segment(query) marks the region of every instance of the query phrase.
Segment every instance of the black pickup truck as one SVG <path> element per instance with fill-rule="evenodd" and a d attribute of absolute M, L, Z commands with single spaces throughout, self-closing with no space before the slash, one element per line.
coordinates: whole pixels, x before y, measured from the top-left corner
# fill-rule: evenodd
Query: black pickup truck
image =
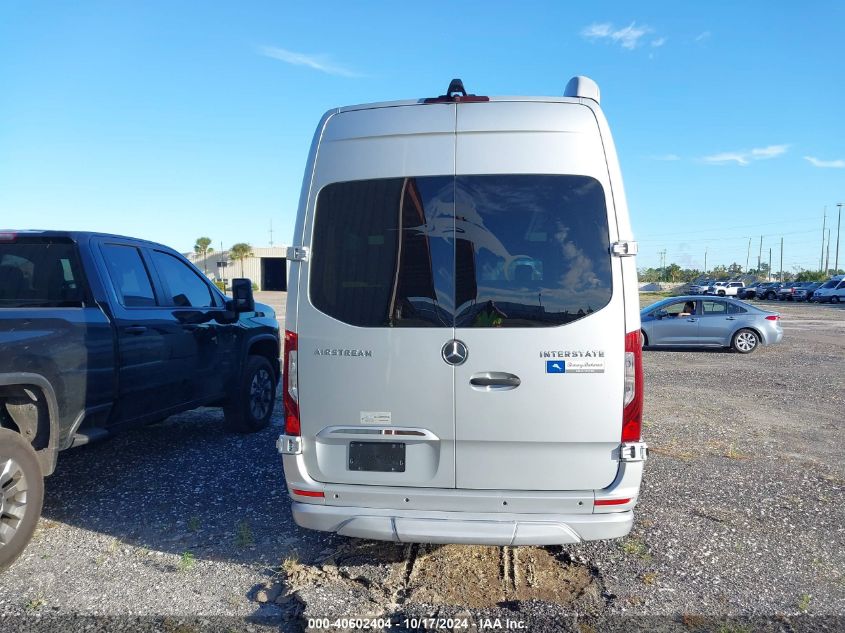
<path fill-rule="evenodd" d="M 54 472 L 58 452 L 101 438 L 123 429 L 160 420 L 172 414 L 202 406 L 223 406 L 226 427 L 237 432 L 253 432 L 265 427 L 271 418 L 280 371 L 280 340 L 278 323 L 271 307 L 253 303 L 251 281 L 241 278 L 233 281 L 233 299 L 227 297 L 184 257 L 168 247 L 141 240 L 97 233 L 51 231 L 0 231 L 0 570 L 6 567 L 25 549 L 40 515 L 44 490 L 43 477 Z"/>

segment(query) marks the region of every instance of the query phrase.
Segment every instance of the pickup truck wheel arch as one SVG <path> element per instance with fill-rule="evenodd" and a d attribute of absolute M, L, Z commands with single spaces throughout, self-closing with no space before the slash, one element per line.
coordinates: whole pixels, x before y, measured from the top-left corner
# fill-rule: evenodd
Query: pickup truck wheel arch
<path fill-rule="evenodd" d="M 34 404 L 38 413 L 38 419 L 36 423 L 36 430 L 31 439 L 36 439 L 40 446 L 34 447 L 44 476 L 50 475 L 54 471 L 58 449 L 59 431 L 59 417 L 57 400 L 54 389 L 48 380 L 43 375 L 21 372 L 0 374 L 0 388 L 7 387 L 20 388 L 20 395 L 32 400 L 30 394 L 35 396 Z M 40 427 L 45 423 L 42 416 L 46 416 L 47 420 L 48 437 L 45 443 L 40 437 Z M 26 440 L 25 429 L 17 429 Z"/>

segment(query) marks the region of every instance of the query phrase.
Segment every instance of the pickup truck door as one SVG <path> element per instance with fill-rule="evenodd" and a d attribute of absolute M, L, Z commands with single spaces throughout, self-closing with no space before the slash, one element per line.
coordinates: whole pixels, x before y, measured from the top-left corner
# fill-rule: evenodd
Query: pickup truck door
<path fill-rule="evenodd" d="M 113 420 L 117 423 L 160 414 L 178 404 L 185 389 L 188 376 L 183 363 L 173 352 L 176 324 L 163 318 L 153 284 L 153 270 L 142 249 L 136 244 L 115 239 L 107 239 L 100 242 L 99 247 L 111 285 L 110 299 L 108 305 L 115 324 L 117 348 L 117 389 Z"/>
<path fill-rule="evenodd" d="M 172 341 L 173 356 L 186 373 L 188 390 L 181 395 L 182 402 L 193 402 L 214 400 L 225 394 L 229 378 L 235 375 L 237 355 L 236 344 L 238 324 L 227 320 L 225 309 L 217 293 L 213 292 L 209 281 L 187 262 L 171 253 L 151 248 L 147 251 L 157 273 L 156 290 L 160 298 L 160 319 L 168 324 L 168 331 Z"/>

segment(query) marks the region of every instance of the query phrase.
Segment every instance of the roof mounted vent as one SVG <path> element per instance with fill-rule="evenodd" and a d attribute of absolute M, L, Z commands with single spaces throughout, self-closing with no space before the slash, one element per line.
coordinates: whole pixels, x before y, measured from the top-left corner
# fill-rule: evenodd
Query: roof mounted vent
<path fill-rule="evenodd" d="M 478 102 L 484 102 L 489 101 L 489 97 L 485 96 L 480 96 L 472 94 L 467 94 L 461 79 L 456 78 L 451 80 L 446 93 L 437 97 L 424 99 L 422 103 L 455 103 Z"/>
<path fill-rule="evenodd" d="M 572 97 L 593 99 L 596 103 L 600 103 L 600 91 L 596 82 L 585 76 L 574 76 L 567 84 L 564 93 L 564 97 Z"/>

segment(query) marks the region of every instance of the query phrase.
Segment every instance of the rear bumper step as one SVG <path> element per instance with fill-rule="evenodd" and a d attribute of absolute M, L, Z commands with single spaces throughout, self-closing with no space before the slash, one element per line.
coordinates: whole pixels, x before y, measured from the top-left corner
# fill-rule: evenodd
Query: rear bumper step
<path fill-rule="evenodd" d="M 507 545 L 548 545 L 578 543 L 582 541 L 617 538 L 629 534 L 633 521 L 633 511 L 604 514 L 559 515 L 553 514 L 518 514 L 418 511 L 339 506 L 331 506 L 293 502 L 292 511 L 295 522 L 304 528 L 337 533 L 344 536 L 408 543 Z"/>

